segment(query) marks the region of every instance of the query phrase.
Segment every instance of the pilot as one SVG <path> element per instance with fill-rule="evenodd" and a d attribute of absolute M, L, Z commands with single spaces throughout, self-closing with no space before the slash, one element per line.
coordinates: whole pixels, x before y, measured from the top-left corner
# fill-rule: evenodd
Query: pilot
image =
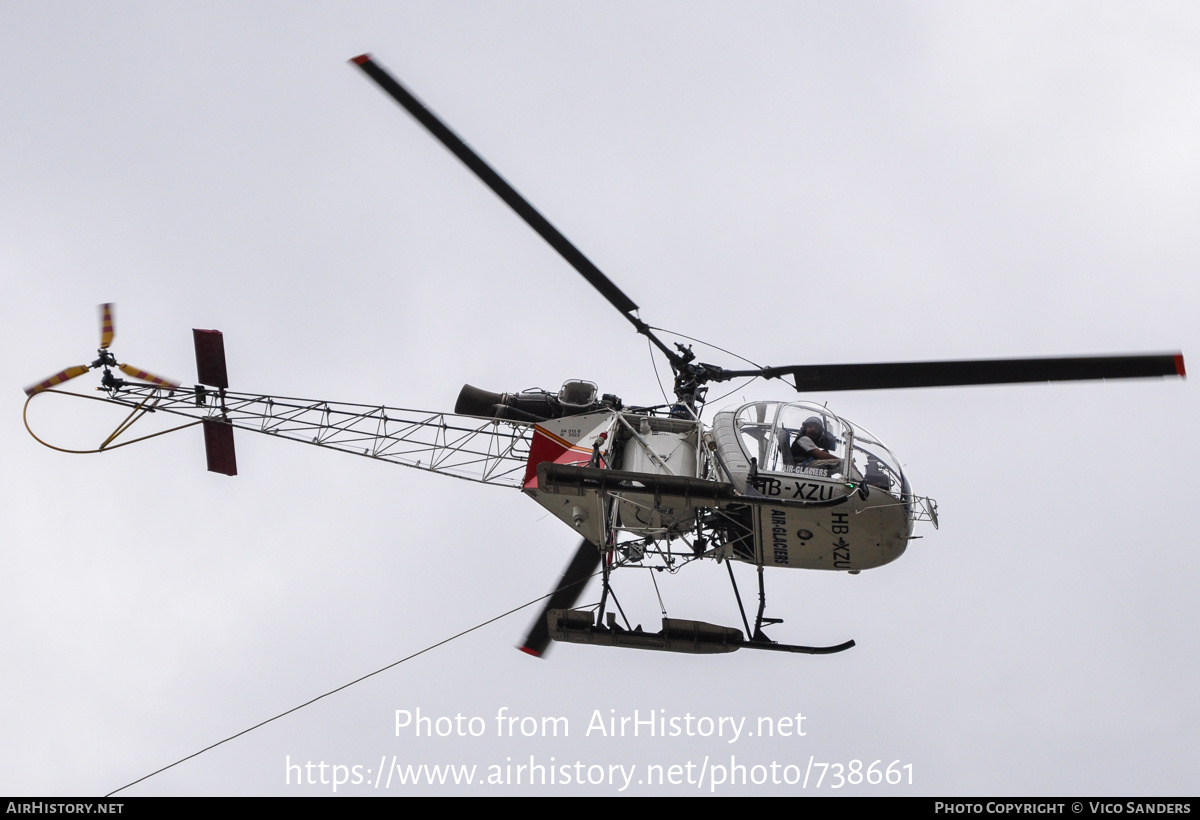
<path fill-rule="evenodd" d="M 790 447 L 793 464 L 799 466 L 825 468 L 839 466 L 842 460 L 823 447 L 823 445 L 832 449 L 833 441 L 826 431 L 819 417 L 814 416 L 805 420 Z"/>

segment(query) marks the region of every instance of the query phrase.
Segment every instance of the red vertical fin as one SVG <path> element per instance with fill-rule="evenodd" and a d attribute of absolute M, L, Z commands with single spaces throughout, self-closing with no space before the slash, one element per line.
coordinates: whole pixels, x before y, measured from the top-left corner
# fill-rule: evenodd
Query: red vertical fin
<path fill-rule="evenodd" d="M 194 344 L 196 356 L 198 379 L 199 383 L 219 388 L 228 388 L 228 382 L 222 332 L 215 330 L 193 329 Z"/>
<path fill-rule="evenodd" d="M 233 427 L 229 424 L 216 419 L 203 419 L 203 425 L 208 471 L 231 476 L 237 475 L 236 459 L 234 446 Z"/>
<path fill-rule="evenodd" d="M 220 408 L 224 412 L 225 390 L 228 386 L 228 381 L 222 332 L 215 330 L 193 329 L 198 381 L 202 384 L 218 388 L 220 392 Z M 205 418 L 203 424 L 208 471 L 231 476 L 237 475 L 233 428 L 228 422 L 217 418 Z"/>

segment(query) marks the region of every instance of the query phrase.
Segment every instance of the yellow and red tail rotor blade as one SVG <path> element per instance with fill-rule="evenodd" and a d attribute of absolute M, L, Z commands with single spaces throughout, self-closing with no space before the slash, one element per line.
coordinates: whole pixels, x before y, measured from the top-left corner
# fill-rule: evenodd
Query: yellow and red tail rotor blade
<path fill-rule="evenodd" d="M 175 390 L 179 388 L 179 384 L 152 374 L 127 364 L 120 364 L 119 369 L 128 375 L 143 381 L 149 382 L 171 390 Z"/>
<path fill-rule="evenodd" d="M 107 349 L 111 344 L 115 335 L 114 303 L 106 303 L 99 306 L 101 314 L 101 336 L 100 349 Z"/>
<path fill-rule="evenodd" d="M 81 365 L 68 368 L 53 375 L 45 380 L 25 389 L 25 393 L 30 396 L 43 391 L 54 387 L 78 376 L 82 375 L 90 370 L 89 366 L 85 365 Z"/>

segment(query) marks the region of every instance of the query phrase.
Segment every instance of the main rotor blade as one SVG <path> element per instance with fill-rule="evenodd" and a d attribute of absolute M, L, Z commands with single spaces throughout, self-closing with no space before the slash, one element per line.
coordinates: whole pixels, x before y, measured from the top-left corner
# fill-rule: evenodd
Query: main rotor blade
<path fill-rule="evenodd" d="M 99 306 L 101 317 L 101 336 L 100 349 L 107 349 L 111 344 L 115 336 L 114 303 L 106 303 Z"/>
<path fill-rule="evenodd" d="M 543 655 L 550 642 L 547 614 L 551 609 L 570 609 L 579 599 L 588 581 L 595 573 L 600 564 L 601 556 L 599 549 L 593 544 L 585 539 L 581 543 L 563 575 L 553 594 L 547 599 L 520 649 L 528 654 L 538 657 Z"/>
<path fill-rule="evenodd" d="M 792 376 L 798 391 L 868 390 L 919 387 L 956 386 L 1086 380 L 1148 378 L 1186 375 L 1182 353 L 1167 354 L 1048 358 L 877 363 L 868 364 L 802 365 L 739 371 L 721 370 L 716 381 L 758 375 L 766 377 Z"/>
<path fill-rule="evenodd" d="M 369 54 L 362 54 L 351 61 L 406 110 L 524 220 L 612 304 L 632 321 L 630 314 L 638 309 L 636 304 L 627 296 L 577 248 L 550 223 L 520 194 L 433 113 L 371 58 Z"/>
<path fill-rule="evenodd" d="M 86 365 L 72 367 L 65 369 L 38 383 L 29 387 L 25 388 L 24 392 L 29 396 L 54 387 L 76 377 L 88 372 L 91 368 Z"/>

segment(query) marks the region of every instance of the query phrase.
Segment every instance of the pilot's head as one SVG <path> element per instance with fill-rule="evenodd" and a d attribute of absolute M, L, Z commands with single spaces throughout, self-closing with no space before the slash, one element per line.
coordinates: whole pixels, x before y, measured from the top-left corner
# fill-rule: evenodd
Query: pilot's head
<path fill-rule="evenodd" d="M 801 428 L 800 435 L 809 437 L 817 446 L 832 452 L 835 442 L 833 436 L 829 435 L 825 429 L 821 419 L 819 417 L 813 416 L 805 420 Z"/>

